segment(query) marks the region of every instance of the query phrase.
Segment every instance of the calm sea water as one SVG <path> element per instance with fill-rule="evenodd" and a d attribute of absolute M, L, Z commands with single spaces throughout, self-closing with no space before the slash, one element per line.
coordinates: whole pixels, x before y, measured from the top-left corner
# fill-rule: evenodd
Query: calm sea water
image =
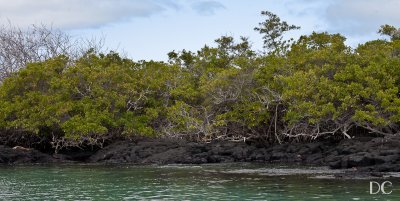
<path fill-rule="evenodd" d="M 321 168 L 302 167 L 272 166 L 249 164 L 219 164 L 217 165 L 203 165 L 199 166 L 181 165 L 153 166 L 130 166 L 126 165 L 112 166 L 78 165 L 44 166 L 0 166 L 0 200 L 341 200 L 400 200 L 400 178 L 386 178 L 374 181 L 381 182 L 387 180 L 393 182 L 392 195 L 369 195 L 370 179 L 331 179 L 328 170 Z"/>

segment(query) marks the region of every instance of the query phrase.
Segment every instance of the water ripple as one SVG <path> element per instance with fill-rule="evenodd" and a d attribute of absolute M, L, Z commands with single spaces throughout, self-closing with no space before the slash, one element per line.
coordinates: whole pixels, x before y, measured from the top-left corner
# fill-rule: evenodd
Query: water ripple
<path fill-rule="evenodd" d="M 191 166 L 179 165 L 157 166 L 76 166 L 24 166 L 8 168 L 0 167 L 0 200 L 129 200 L 295 200 L 376 200 L 380 197 L 368 195 L 368 181 L 356 180 L 349 182 L 345 180 L 339 180 L 328 178 L 322 179 L 311 179 L 309 175 L 332 173 L 332 170 L 320 168 L 263 167 L 247 165 L 219 165 Z M 393 194 L 386 198 L 390 200 L 400 200 L 399 195 Z M 393 182 L 400 183 L 400 179 L 393 178 Z"/>

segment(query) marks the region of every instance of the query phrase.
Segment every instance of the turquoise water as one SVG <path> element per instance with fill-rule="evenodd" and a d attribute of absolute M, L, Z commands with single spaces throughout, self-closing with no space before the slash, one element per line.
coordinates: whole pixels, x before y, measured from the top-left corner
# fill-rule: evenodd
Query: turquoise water
<path fill-rule="evenodd" d="M 369 183 L 371 179 L 332 179 L 329 174 L 330 170 L 319 168 L 256 165 L 252 164 L 220 164 L 218 165 L 208 165 L 194 166 L 186 165 L 148 166 L 130 166 L 126 165 L 114 166 L 79 165 L 44 166 L 0 166 L 0 200 L 310 200 L 400 200 L 400 178 L 373 179 L 379 182 L 386 180 L 393 182 L 392 195 L 369 195 Z"/>

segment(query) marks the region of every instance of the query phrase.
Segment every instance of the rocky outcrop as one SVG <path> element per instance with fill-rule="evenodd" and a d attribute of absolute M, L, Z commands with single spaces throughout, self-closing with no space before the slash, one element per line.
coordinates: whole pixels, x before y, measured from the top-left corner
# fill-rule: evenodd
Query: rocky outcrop
<path fill-rule="evenodd" d="M 129 142 L 123 141 L 115 143 L 104 148 L 89 158 L 89 162 L 123 163 L 130 163 L 151 164 L 149 163 L 164 164 L 178 163 L 189 164 L 211 163 L 230 162 L 235 162 L 250 161 L 249 154 L 256 148 L 242 143 L 225 142 L 203 143 L 187 142 L 178 140 L 168 139 L 156 139 L 152 140 L 147 140 L 136 142 Z"/>
<path fill-rule="evenodd" d="M 58 160 L 54 158 L 47 154 L 42 153 L 36 150 L 31 149 L 18 146 L 12 148 L 1 145 L 0 146 L 0 164 L 17 164 L 38 163 L 48 163 L 57 162 Z"/>
<path fill-rule="evenodd" d="M 162 139 L 144 140 L 136 142 L 121 141 L 110 145 L 94 154 L 89 158 L 88 162 L 105 163 L 164 164 L 180 163 L 187 164 L 215 163 L 228 162 L 283 162 L 320 165 L 329 166 L 334 169 L 340 169 L 351 168 L 366 171 L 400 171 L 400 138 L 357 138 L 359 139 L 344 140 L 338 143 L 326 142 L 299 143 L 278 145 L 267 147 L 258 147 L 254 145 L 249 145 L 243 142 L 236 143 L 232 142 L 223 142 L 199 143 L 168 139 Z"/>
<path fill-rule="evenodd" d="M 160 164 L 183 163 L 191 164 L 210 163 L 233 162 L 294 162 L 316 164 L 322 164 L 324 159 L 324 152 L 327 152 L 332 146 L 321 142 L 302 144 L 285 144 L 266 147 L 258 147 L 254 145 L 249 145 L 243 142 L 228 142 L 224 141 L 208 143 L 187 142 L 183 141 L 168 139 L 158 139 L 156 140 L 147 140 L 135 142 L 131 142 L 123 141 L 112 144 L 101 150 L 89 158 L 89 162 L 122 163 L 135 163 L 144 164 L 155 163 Z"/>
<path fill-rule="evenodd" d="M 144 139 L 136 141 L 119 141 L 111 144 L 100 150 L 85 150 L 65 151 L 60 154 L 56 154 L 51 156 L 32 149 L 20 147 L 11 148 L 0 145 L 0 164 L 39 163 L 66 162 L 75 161 L 91 163 L 106 163 L 155 164 L 192 164 L 215 163 L 242 162 L 278 162 L 328 166 L 334 169 L 346 169 L 351 168 L 355 170 L 373 172 L 384 172 L 393 171 L 400 172 L 400 137 L 392 137 L 390 138 L 360 138 L 345 140 L 338 142 L 325 141 L 305 143 L 296 143 L 266 146 L 259 146 L 238 142 L 217 141 L 209 143 L 187 142 L 183 140 L 171 139 Z"/>
<path fill-rule="evenodd" d="M 325 159 L 328 165 L 332 168 L 359 168 L 360 170 L 373 171 L 383 172 L 388 171 L 400 171 L 400 137 L 391 137 L 389 138 L 378 138 L 368 139 L 344 140 L 334 147 Z"/>

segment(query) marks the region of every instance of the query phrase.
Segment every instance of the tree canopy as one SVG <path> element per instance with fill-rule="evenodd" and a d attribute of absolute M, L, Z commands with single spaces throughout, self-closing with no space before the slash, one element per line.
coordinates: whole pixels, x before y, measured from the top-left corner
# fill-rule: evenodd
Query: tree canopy
<path fill-rule="evenodd" d="M 70 55 L 62 54 L 40 61 L 28 63 L 25 67 L 9 75 L 0 85 L 0 130 L 20 131 L 50 138 L 56 150 L 70 146 L 93 145 L 101 146 L 104 141 L 113 137 L 154 136 L 178 137 L 206 141 L 221 139 L 237 141 L 242 140 L 252 140 L 283 143 L 293 140 L 310 140 L 325 136 L 342 136 L 350 139 L 358 129 L 378 135 L 398 135 L 400 123 L 400 42 L 397 29 L 389 25 L 382 26 L 378 33 L 390 36 L 390 40 L 372 40 L 353 48 L 345 44 L 346 38 L 340 34 L 318 33 L 302 36 L 296 40 L 284 40 L 284 32 L 300 28 L 280 20 L 274 13 L 262 12 L 268 19 L 255 29 L 263 35 L 266 54 L 253 50 L 248 39 L 242 36 L 238 41 L 229 36 L 223 36 L 215 40 L 215 46 L 205 46 L 197 52 L 184 50 L 170 52 L 168 62 L 145 61 L 135 62 L 114 52 L 106 54 L 88 51 L 71 62 Z"/>

